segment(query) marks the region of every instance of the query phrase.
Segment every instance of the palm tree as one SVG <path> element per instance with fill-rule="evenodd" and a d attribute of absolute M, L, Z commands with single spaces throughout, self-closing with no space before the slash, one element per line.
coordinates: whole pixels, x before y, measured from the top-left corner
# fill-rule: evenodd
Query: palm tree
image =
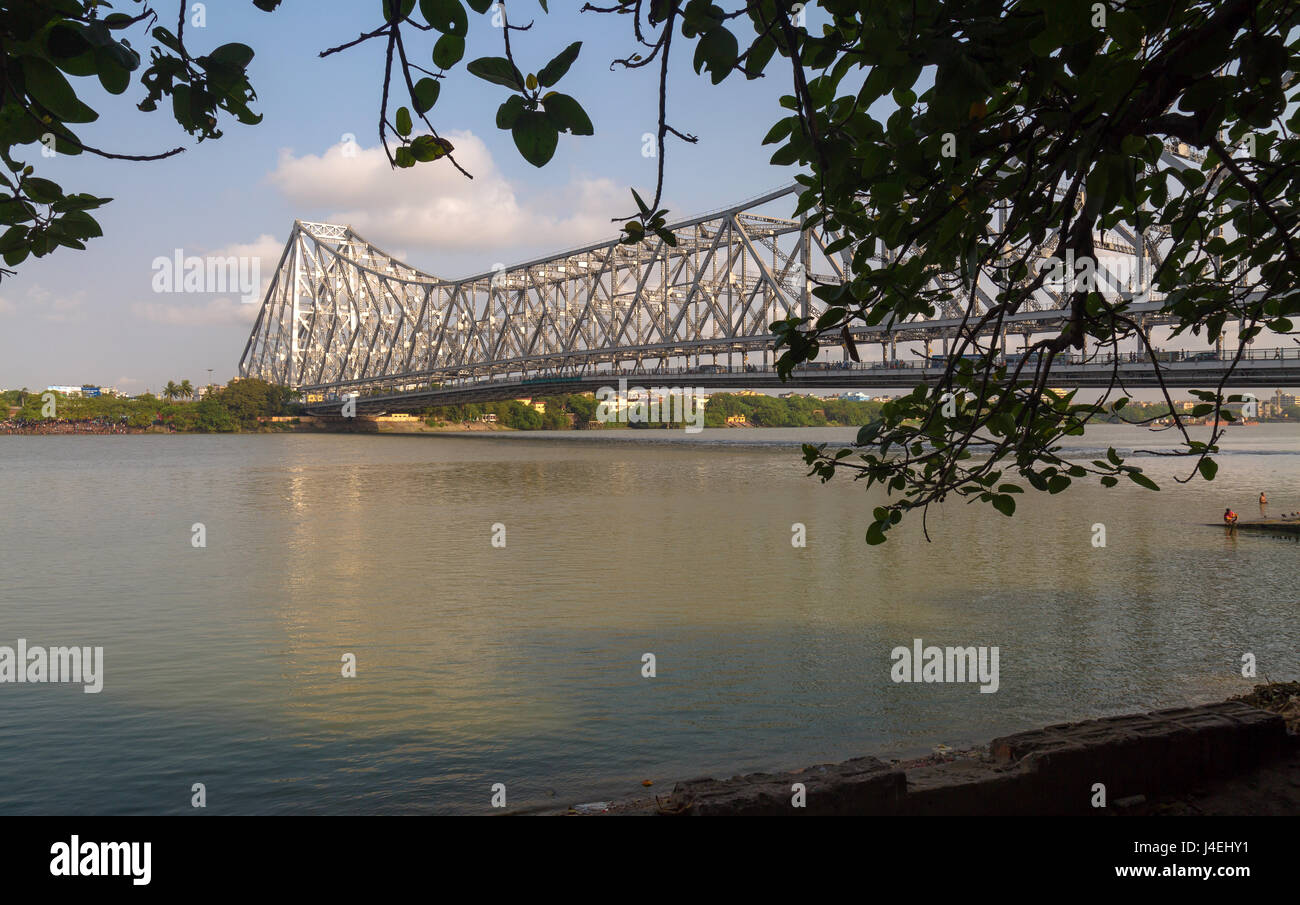
<path fill-rule="evenodd" d="M 178 388 L 179 393 L 183 398 L 192 399 L 195 392 L 191 383 L 188 379 L 184 379 L 180 384 Z"/>
<path fill-rule="evenodd" d="M 163 396 L 170 402 L 174 401 L 180 394 L 180 389 L 174 381 L 168 381 L 163 390 Z"/>

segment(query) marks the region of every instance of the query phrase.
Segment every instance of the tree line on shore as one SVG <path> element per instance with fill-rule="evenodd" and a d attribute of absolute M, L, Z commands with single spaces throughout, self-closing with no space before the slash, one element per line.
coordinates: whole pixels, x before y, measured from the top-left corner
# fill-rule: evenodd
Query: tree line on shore
<path fill-rule="evenodd" d="M 726 427 L 729 419 L 740 415 L 748 425 L 763 427 L 857 426 L 868 423 L 878 417 L 882 403 L 841 399 L 821 399 L 805 396 L 776 397 L 763 395 L 716 393 L 710 396 L 704 410 L 706 427 Z M 591 394 L 569 394 L 534 398 L 533 403 L 544 403 L 544 411 L 539 411 L 529 404 L 515 400 L 430 407 L 422 413 L 426 423 L 433 426 L 471 422 L 495 414 L 497 424 L 516 430 L 557 430 L 614 427 L 645 428 L 656 427 L 657 423 L 600 423 L 598 416 L 599 401 Z"/>
<path fill-rule="evenodd" d="M 296 394 L 289 389 L 257 379 L 234 379 L 224 388 L 211 390 L 195 401 L 193 389 L 183 390 L 190 382 L 170 383 L 161 397 L 148 393 L 135 397 L 104 395 L 95 397 L 66 395 L 50 391 L 11 390 L 0 392 L 0 400 L 7 411 L 17 408 L 17 412 L 7 417 L 12 421 L 29 423 L 53 420 L 123 423 L 134 430 L 162 426 L 176 431 L 213 433 L 255 430 L 260 426 L 259 418 L 297 414 Z M 52 412 L 47 403 L 47 395 L 55 397 Z"/>
<path fill-rule="evenodd" d="M 1101 423 L 1130 423 L 1145 424 L 1153 421 L 1172 417 L 1172 409 L 1167 402 L 1147 402 L 1129 401 L 1120 412 L 1109 412 L 1094 419 Z M 1252 420 L 1271 421 L 1275 420 L 1300 421 L 1300 406 L 1285 406 L 1282 411 L 1283 418 L 1263 415 L 1254 416 Z M 1240 420 L 1240 409 L 1236 407 L 1229 410 L 1235 419 Z M 1183 418 L 1189 417 L 1188 412 L 1182 411 Z"/>

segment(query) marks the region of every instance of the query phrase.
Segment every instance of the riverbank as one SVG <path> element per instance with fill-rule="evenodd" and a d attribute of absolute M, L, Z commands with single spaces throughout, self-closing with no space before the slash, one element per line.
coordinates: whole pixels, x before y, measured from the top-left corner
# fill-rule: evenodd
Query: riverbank
<path fill-rule="evenodd" d="M 420 419 L 407 419 L 379 416 L 360 416 L 348 419 L 337 416 L 323 417 L 305 415 L 258 419 L 256 426 L 234 431 L 213 431 L 194 428 L 176 428 L 170 425 L 156 425 L 145 427 L 101 422 L 41 420 L 37 421 L 0 421 L 0 436 L 105 435 L 249 433 L 353 434 L 358 433 L 404 434 L 509 433 L 554 433 L 561 429 L 541 428 L 533 429 L 519 428 L 496 422 L 477 421 L 428 423 Z M 595 423 L 581 429 L 594 432 L 609 431 L 628 432 L 682 430 L 681 425 L 672 424 L 637 427 L 622 423 Z M 721 426 L 733 430 L 757 429 L 778 430 L 782 428 L 750 424 L 730 424 Z M 828 425 L 832 427 L 855 427 L 851 425 Z"/>
<path fill-rule="evenodd" d="M 1000 815 L 1296 815 L 1300 810 L 1300 682 L 1259 684 L 1251 693 L 1222 702 L 1050 726 L 996 739 L 985 746 L 955 751 L 939 745 L 931 756 L 887 763 L 871 756 L 775 774 L 752 774 L 724 780 L 705 778 L 677 783 L 669 795 L 580 804 L 549 815 L 769 816 L 798 815 L 979 816 Z"/>
<path fill-rule="evenodd" d="M 0 435 L 31 436 L 70 435 L 120 435 L 145 433 L 149 429 L 130 426 L 126 424 L 91 420 L 62 420 L 51 419 L 39 421 L 0 421 Z"/>
<path fill-rule="evenodd" d="M 1209 524 L 1206 526 L 1224 529 L 1231 531 L 1245 531 L 1249 532 L 1300 535 L 1300 516 L 1295 517 L 1269 518 L 1245 522 L 1239 522 L 1230 526 L 1222 524 Z"/>

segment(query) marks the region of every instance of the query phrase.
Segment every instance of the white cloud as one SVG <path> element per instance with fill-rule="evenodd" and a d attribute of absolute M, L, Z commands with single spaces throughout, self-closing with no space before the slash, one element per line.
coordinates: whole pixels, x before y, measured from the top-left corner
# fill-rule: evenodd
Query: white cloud
<path fill-rule="evenodd" d="M 297 156 L 285 149 L 268 179 L 294 204 L 304 211 L 323 211 L 322 219 L 347 225 L 387 251 L 406 246 L 483 252 L 484 272 L 497 262 L 512 264 L 519 248 L 552 248 L 557 251 L 613 237 L 618 232 L 610 217 L 627 213 L 631 203 L 626 189 L 605 178 L 575 178 L 562 190 L 525 199 L 498 170 L 484 142 L 470 132 L 451 132 L 446 135 L 455 147 L 455 159 L 475 177 L 471 181 L 445 162 L 420 164 L 411 169 L 392 170 L 381 147 L 366 148 L 339 143 L 322 154 Z"/>
<path fill-rule="evenodd" d="M 246 243 L 234 243 L 207 253 L 212 257 L 253 257 L 261 260 L 261 271 L 265 282 L 269 282 L 269 277 L 279 262 L 285 241 L 270 234 L 263 234 L 252 242 Z"/>
<path fill-rule="evenodd" d="M 131 305 L 132 313 L 137 317 L 156 324 L 188 327 L 211 326 L 250 325 L 255 319 L 260 307 L 256 304 L 244 304 L 237 299 L 221 297 L 201 305 L 164 302 L 136 302 Z"/>
<path fill-rule="evenodd" d="M 79 291 L 66 295 L 57 295 L 41 286 L 33 285 L 20 297 L 0 297 L 0 315 L 14 315 L 25 313 L 50 321 L 63 323 L 75 321 L 81 317 L 81 307 L 85 297 L 85 291 Z"/>
<path fill-rule="evenodd" d="M 224 261 L 234 258 L 238 260 L 239 290 L 257 283 L 249 298 L 255 298 L 255 302 L 244 302 L 240 299 L 222 296 L 197 303 L 191 299 L 196 293 L 158 292 L 156 301 L 136 302 L 131 305 L 131 311 L 137 318 L 161 325 L 190 327 L 205 326 L 248 325 L 255 319 L 283 251 L 283 242 L 272 235 L 264 234 L 250 242 L 234 243 L 193 256 L 205 262 Z M 155 264 L 167 263 L 169 273 L 176 270 L 172 258 L 164 256 Z M 228 270 L 221 274 L 223 280 L 235 280 Z M 191 257 L 191 249 L 182 249 L 182 259 Z M 222 283 L 216 291 L 235 287 Z M 177 276 L 172 283 L 182 284 L 182 278 Z M 246 284 L 242 281 L 247 277 L 256 277 Z M 177 299 L 177 295 L 188 295 L 184 300 Z"/>

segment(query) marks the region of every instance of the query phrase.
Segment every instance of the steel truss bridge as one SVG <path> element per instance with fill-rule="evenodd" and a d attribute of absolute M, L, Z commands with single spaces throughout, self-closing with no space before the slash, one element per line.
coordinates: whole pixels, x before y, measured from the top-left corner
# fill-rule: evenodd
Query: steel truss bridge
<path fill-rule="evenodd" d="M 897 362 L 897 343 L 924 344 L 926 356 L 944 354 L 965 321 L 964 292 L 956 280 L 932 284 L 953 294 L 935 319 L 854 327 L 856 344 L 881 343 L 883 359 L 871 365 L 821 361 L 781 382 L 773 369 L 771 322 L 791 316 L 816 317 L 822 309 L 809 288 L 848 279 L 852 248 L 826 251 L 840 237 L 831 230 L 767 212 L 792 207 L 797 186 L 788 186 L 739 205 L 672 225 L 676 246 L 658 240 L 628 246 L 613 240 L 461 279 L 440 279 L 401 262 L 344 226 L 296 220 L 241 358 L 239 374 L 299 389 L 310 410 L 337 410 L 338 399 L 356 395 L 358 411 L 418 411 L 431 405 L 597 389 L 626 376 L 632 384 L 662 386 L 826 388 L 901 387 L 935 379 L 944 369 L 933 361 Z M 1149 292 L 1149 277 L 1161 261 L 1161 234 L 1135 235 L 1119 229 L 1097 237 L 1097 290 L 1133 302 L 1131 310 L 1146 328 L 1165 323 L 1160 296 Z M 1017 314 L 1007 319 L 996 342 L 1012 355 L 1011 339 L 1061 328 L 1066 313 L 1063 293 L 1044 286 Z M 1280 386 L 1300 384 L 1300 362 L 1294 349 L 1239 363 L 1233 385 Z M 1213 386 L 1227 365 L 1203 359 L 1166 365 L 1169 385 Z M 1053 385 L 1108 385 L 1111 365 L 1096 358 L 1054 368 Z M 1127 387 L 1156 385 L 1150 362 L 1125 362 L 1121 369 Z M 974 288 L 977 316 L 992 305 L 998 289 L 986 276 Z M 1163 154 L 1168 167 L 1186 168 L 1189 149 L 1172 147 Z"/>

